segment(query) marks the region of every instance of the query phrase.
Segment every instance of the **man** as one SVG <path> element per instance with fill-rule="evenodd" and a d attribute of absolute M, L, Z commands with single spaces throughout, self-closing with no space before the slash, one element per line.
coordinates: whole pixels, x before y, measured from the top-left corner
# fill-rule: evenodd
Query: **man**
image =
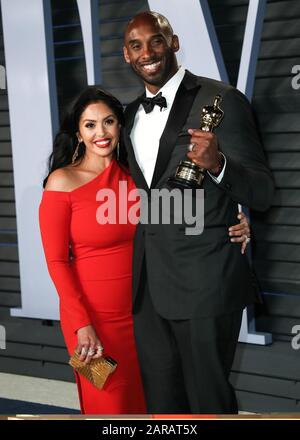
<path fill-rule="evenodd" d="M 133 268 L 133 306 L 135 333 L 148 410 L 152 413 L 237 413 L 237 404 L 234 391 L 228 380 L 238 339 L 243 307 L 253 302 L 254 294 L 248 262 L 236 245 L 232 244 L 227 236 L 227 227 L 235 222 L 239 203 L 257 210 L 266 210 L 270 205 L 273 193 L 273 181 L 266 164 L 248 102 L 242 94 L 232 87 L 221 82 L 196 76 L 178 66 L 176 56 L 179 46 L 179 41 L 166 18 L 154 12 L 143 12 L 134 17 L 128 24 L 125 34 L 124 57 L 145 84 L 145 93 L 127 107 L 125 142 L 129 166 L 137 187 L 146 190 L 168 188 L 168 177 L 173 176 L 178 165 L 186 156 L 207 171 L 203 184 L 205 193 L 204 230 L 201 235 L 186 235 L 184 227 L 173 224 L 139 224 L 136 235 Z M 224 118 L 214 133 L 204 132 L 198 129 L 202 107 L 212 104 L 217 93 L 221 95 Z M 158 95 L 155 102 L 147 99 Z"/>

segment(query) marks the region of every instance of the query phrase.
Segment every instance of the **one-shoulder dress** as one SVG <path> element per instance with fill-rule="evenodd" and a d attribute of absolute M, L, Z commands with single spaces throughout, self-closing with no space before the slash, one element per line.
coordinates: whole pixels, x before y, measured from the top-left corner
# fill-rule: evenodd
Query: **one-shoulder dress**
<path fill-rule="evenodd" d="M 104 355 L 112 356 L 118 363 L 117 369 L 109 378 L 104 388 L 100 390 L 79 374 L 75 373 L 82 414 L 146 414 L 146 409 L 133 331 L 132 308 L 132 259 L 135 224 L 127 220 L 127 214 L 136 202 L 126 202 L 124 193 L 134 190 L 134 182 L 126 170 L 114 158 L 107 168 L 95 178 L 70 192 L 44 190 L 39 210 L 39 218 L 43 245 L 49 272 L 59 294 L 61 326 L 69 354 L 73 354 L 77 344 L 76 330 L 92 323 L 104 348 Z M 104 217 L 109 218 L 109 222 L 105 224 Z"/>

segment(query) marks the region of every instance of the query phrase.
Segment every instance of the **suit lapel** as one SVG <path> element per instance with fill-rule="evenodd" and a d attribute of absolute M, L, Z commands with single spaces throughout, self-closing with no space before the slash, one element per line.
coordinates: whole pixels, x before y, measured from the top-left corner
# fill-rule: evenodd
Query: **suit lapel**
<path fill-rule="evenodd" d="M 136 100 L 132 102 L 126 107 L 125 114 L 125 126 L 127 130 L 128 134 L 130 134 L 134 123 L 135 117 L 135 116 L 140 105 L 141 101 L 145 95 L 145 91 L 143 94 L 139 96 Z"/>
<path fill-rule="evenodd" d="M 167 166 L 172 151 L 175 145 L 179 133 L 187 118 L 197 93 L 201 86 L 199 78 L 187 71 L 179 87 L 163 133 L 160 140 L 159 149 L 153 176 L 151 184 L 151 188 L 156 185 Z M 143 94 L 126 107 L 125 116 L 126 121 L 124 133 L 124 141 L 126 146 L 128 157 L 128 161 L 131 173 L 137 186 L 149 191 L 149 188 L 142 172 L 136 160 L 132 143 L 130 137 L 130 133 L 134 124 L 135 116 L 140 104 Z"/>
<path fill-rule="evenodd" d="M 197 93 L 200 87 L 200 82 L 199 78 L 187 71 L 179 87 L 163 133 L 160 140 L 159 148 L 154 172 L 151 184 L 151 188 L 155 187 L 166 168 L 168 164 L 171 153 L 176 143 L 178 135 L 188 116 Z"/>
<path fill-rule="evenodd" d="M 125 111 L 125 128 L 123 131 L 123 137 L 127 152 L 127 158 L 131 174 L 137 186 L 144 189 L 148 192 L 149 188 L 147 183 L 141 170 L 136 160 L 134 151 L 130 136 L 130 133 L 134 124 L 135 116 L 140 104 L 141 100 L 144 95 L 143 94 L 130 104 L 127 107 Z"/>

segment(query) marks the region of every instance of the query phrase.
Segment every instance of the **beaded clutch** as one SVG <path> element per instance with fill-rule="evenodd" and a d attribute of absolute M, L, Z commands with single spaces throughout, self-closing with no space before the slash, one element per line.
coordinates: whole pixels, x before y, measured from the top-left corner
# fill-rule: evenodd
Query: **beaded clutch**
<path fill-rule="evenodd" d="M 77 372 L 83 376 L 99 389 L 102 389 L 107 379 L 115 370 L 117 366 L 117 362 L 110 357 L 102 357 L 95 359 L 91 360 L 89 364 L 87 364 L 79 359 L 79 354 L 75 351 L 73 356 L 70 358 L 69 363 Z"/>

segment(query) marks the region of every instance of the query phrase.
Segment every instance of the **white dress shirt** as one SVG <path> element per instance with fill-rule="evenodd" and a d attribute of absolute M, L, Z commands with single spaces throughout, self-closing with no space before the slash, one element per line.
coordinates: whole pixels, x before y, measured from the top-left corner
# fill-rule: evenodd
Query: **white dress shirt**
<path fill-rule="evenodd" d="M 161 109 L 156 104 L 150 113 L 146 113 L 142 105 L 140 105 L 136 114 L 134 124 L 130 135 L 136 159 L 139 166 L 144 175 L 146 182 L 150 188 L 155 167 L 159 146 L 159 142 L 167 122 L 176 94 L 185 74 L 185 69 L 180 67 L 173 77 L 159 90 L 165 98 L 167 103 L 167 107 Z M 225 160 L 225 164 L 221 173 L 218 177 L 211 176 L 218 184 L 223 176 L 226 164 L 226 158 Z M 151 98 L 155 96 L 146 87 L 146 96 Z"/>

